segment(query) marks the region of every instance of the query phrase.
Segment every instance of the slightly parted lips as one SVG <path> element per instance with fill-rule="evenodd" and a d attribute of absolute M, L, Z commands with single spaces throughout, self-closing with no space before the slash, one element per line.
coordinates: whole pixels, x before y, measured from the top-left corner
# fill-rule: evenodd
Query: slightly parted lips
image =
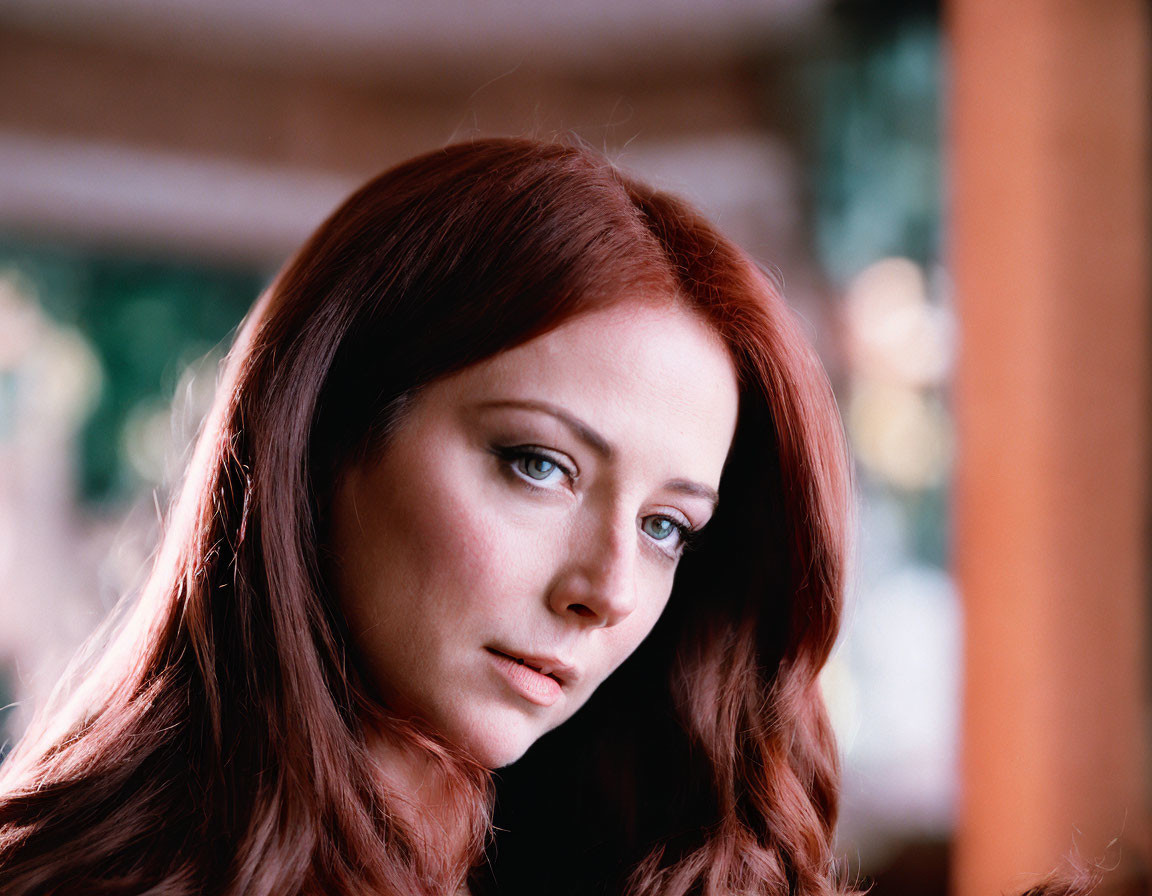
<path fill-rule="evenodd" d="M 535 671 L 550 677 L 563 687 L 574 675 L 574 669 L 556 658 L 542 657 L 526 654 L 521 654 L 493 647 L 486 647 L 488 651 L 515 661 L 519 664 L 527 666 Z"/>

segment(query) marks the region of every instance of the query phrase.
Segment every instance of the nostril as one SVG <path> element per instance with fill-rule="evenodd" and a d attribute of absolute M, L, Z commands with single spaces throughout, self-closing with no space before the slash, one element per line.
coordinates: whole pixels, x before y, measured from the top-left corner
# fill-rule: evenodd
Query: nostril
<path fill-rule="evenodd" d="M 577 603 L 578 604 L 570 604 L 568 609 L 574 612 L 578 615 L 585 618 L 592 617 L 596 615 L 594 611 L 586 605 Z"/>

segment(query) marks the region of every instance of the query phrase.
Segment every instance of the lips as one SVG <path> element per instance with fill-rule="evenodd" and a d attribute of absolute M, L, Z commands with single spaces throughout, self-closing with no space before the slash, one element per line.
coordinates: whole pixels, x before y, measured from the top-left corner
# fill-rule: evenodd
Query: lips
<path fill-rule="evenodd" d="M 493 647 L 486 647 L 488 651 L 494 655 L 506 658 L 554 680 L 562 687 L 575 679 L 576 675 L 575 668 L 555 657 L 541 656 Z"/>

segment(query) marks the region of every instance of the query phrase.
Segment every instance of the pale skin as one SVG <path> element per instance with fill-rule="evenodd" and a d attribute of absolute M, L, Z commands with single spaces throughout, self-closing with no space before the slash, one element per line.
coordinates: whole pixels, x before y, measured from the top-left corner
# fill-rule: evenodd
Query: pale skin
<path fill-rule="evenodd" d="M 721 340 L 699 317 L 672 301 L 629 299 L 568 321 L 543 336 L 435 382 L 420 392 L 383 454 L 344 472 L 334 495 L 331 537 L 337 595 L 370 681 L 393 712 L 418 717 L 490 769 L 518 759 L 540 736 L 567 720 L 648 635 L 668 601 L 685 531 L 702 529 L 713 515 L 720 479 L 737 421 L 738 387 L 733 363 Z M 419 767 L 382 739 L 376 746 L 379 765 L 392 785 L 421 801 L 423 776 Z M 434 817 L 435 804 L 418 807 Z"/>

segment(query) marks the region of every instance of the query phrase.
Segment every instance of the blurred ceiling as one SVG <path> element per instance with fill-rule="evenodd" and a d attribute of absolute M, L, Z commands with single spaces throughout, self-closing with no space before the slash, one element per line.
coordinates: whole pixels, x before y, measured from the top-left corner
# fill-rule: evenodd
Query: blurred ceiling
<path fill-rule="evenodd" d="M 307 0 L 6 0 L 0 4 L 0 24 L 100 42 L 144 43 L 232 54 L 259 65 L 299 66 L 302 61 L 355 71 L 421 68 L 450 61 L 457 63 L 518 59 L 562 65 L 614 62 L 627 64 L 630 52 L 641 56 L 670 46 L 708 55 L 781 42 L 809 27 L 827 5 L 826 0 L 496 0 L 422 0 L 334 0 L 322 4 Z"/>
<path fill-rule="evenodd" d="M 328 0 L 0 0 L 0 217 L 0 230 L 27 239 L 56 238 L 264 263 L 288 252 L 352 185 L 405 157 L 481 133 L 571 135 L 615 152 L 631 146 L 631 161 L 648 174 L 658 174 L 758 238 L 782 242 L 792 225 L 762 210 L 790 207 L 773 193 L 784 181 L 788 159 L 765 134 L 772 58 L 817 40 L 831 0 Z M 741 185 L 766 184 L 767 194 Z"/>

